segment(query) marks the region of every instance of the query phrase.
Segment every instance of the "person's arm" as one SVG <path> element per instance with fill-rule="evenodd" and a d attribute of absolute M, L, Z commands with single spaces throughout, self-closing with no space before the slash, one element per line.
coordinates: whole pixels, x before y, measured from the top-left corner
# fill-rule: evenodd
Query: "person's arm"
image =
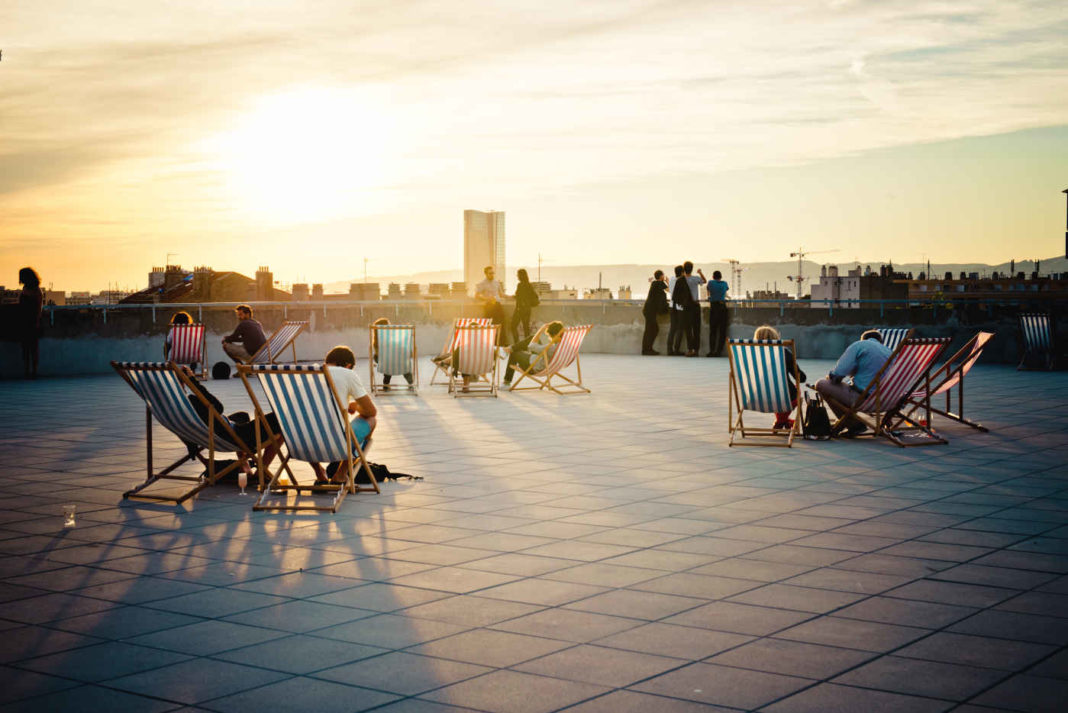
<path fill-rule="evenodd" d="M 356 414 L 365 419 L 374 418 L 377 414 L 377 410 L 369 395 L 365 395 L 348 404 L 348 411 L 350 415 Z"/>
<path fill-rule="evenodd" d="M 239 322 L 237 326 L 233 332 L 222 339 L 223 343 L 242 342 L 241 328 L 244 322 Z"/>
<path fill-rule="evenodd" d="M 702 271 L 699 267 L 696 271 L 698 276 L 699 276 L 701 285 L 702 284 L 706 284 L 707 280 Z"/>
<path fill-rule="evenodd" d="M 844 378 L 855 374 L 858 365 L 857 356 L 859 349 L 859 342 L 855 342 L 849 346 L 829 373 L 833 381 L 838 382 Z"/>

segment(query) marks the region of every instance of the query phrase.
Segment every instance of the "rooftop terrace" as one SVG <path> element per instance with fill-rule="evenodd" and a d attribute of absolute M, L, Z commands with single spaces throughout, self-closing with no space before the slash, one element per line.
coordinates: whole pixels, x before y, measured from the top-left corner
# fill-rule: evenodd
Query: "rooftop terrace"
<path fill-rule="evenodd" d="M 425 384 L 421 396 L 393 395 L 378 398 L 381 417 L 370 459 L 426 480 L 384 485 L 382 495 L 350 495 L 337 515 L 255 514 L 234 483 L 220 483 L 180 508 L 122 501 L 121 493 L 144 478 L 144 409 L 117 375 L 0 383 L 7 418 L 0 444 L 0 473 L 7 495 L 0 507 L 0 711 L 387 711 L 394 713 L 510 712 L 914 711 L 1064 710 L 1068 685 L 1068 373 L 1022 373 L 1003 366 L 978 366 L 968 377 L 967 411 L 992 429 L 987 435 L 939 419 L 950 445 L 901 450 L 885 441 L 798 442 L 792 450 L 727 448 L 726 361 L 589 355 L 582 362 L 593 395 L 504 394 L 498 399 L 456 400 Z M 237 379 L 209 385 L 231 411 L 249 406 Z M 77 503 L 77 527 L 62 528 L 64 503 Z M 160 429 L 156 447 L 180 454 L 178 441 Z M 802 359 L 809 375 L 821 374 L 831 363 Z"/>

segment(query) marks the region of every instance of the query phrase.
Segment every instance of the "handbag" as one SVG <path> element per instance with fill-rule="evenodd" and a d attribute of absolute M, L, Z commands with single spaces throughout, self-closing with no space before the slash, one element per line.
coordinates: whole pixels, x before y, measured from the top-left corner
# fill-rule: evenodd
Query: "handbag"
<path fill-rule="evenodd" d="M 802 422 L 803 437 L 807 440 L 829 440 L 831 436 L 831 423 L 821 396 L 817 394 L 811 397 L 806 392 L 805 397 L 805 407 Z"/>

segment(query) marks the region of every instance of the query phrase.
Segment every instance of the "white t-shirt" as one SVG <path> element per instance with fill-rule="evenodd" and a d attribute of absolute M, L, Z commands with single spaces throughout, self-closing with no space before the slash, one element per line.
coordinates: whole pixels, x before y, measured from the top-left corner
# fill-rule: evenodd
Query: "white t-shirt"
<path fill-rule="evenodd" d="M 477 298 L 487 299 L 491 299 L 498 302 L 503 291 L 501 284 L 498 280 L 493 280 L 487 279 L 477 284 L 475 293 Z"/>
<path fill-rule="evenodd" d="M 349 403 L 368 395 L 367 391 L 354 370 L 334 365 L 327 365 L 327 369 L 334 384 L 336 392 L 343 406 L 347 407 Z"/>

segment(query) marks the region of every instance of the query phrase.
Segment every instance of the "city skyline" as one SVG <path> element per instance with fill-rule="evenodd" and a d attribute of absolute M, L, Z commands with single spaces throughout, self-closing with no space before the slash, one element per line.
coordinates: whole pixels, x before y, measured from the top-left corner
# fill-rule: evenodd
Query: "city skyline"
<path fill-rule="evenodd" d="M 241 270 L 268 263 L 282 282 L 334 282 L 360 276 L 366 257 L 372 274 L 400 274 L 463 266 L 463 209 L 492 208 L 508 212 L 508 265 L 535 265 L 540 252 L 559 264 L 656 263 L 680 254 L 756 262 L 786 260 L 792 249 L 838 249 L 837 262 L 881 254 L 907 262 L 998 262 L 1062 254 L 1068 153 L 1068 9 L 1057 3 L 980 0 L 962 8 L 927 2 L 876 4 L 834 0 L 793 5 L 661 2 L 509 3 L 485 8 L 456 3 L 275 3 L 261 8 L 224 0 L 186 2 L 180 12 L 128 0 L 103 0 L 90 6 L 58 0 L 0 6 L 5 35 L 0 81 L 0 284 L 14 284 L 19 266 L 33 265 L 47 282 L 67 290 L 99 289 L 106 284 L 141 285 L 148 267 L 167 260 Z"/>

